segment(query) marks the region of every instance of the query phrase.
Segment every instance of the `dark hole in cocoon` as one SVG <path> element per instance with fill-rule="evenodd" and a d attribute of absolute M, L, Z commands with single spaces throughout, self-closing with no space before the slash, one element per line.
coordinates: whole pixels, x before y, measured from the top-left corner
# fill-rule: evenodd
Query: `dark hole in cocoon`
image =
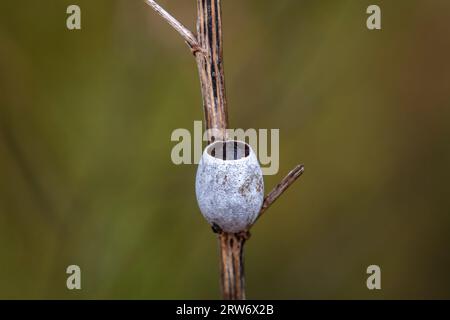
<path fill-rule="evenodd" d="M 240 141 L 218 141 L 210 145 L 207 152 L 212 156 L 219 159 L 224 160 L 238 160 L 249 156 L 250 152 L 250 148 L 248 144 Z"/>

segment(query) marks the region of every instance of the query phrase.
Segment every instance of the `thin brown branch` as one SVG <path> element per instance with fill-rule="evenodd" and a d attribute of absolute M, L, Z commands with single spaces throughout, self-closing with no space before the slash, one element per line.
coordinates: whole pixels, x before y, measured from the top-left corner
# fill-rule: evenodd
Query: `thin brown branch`
<path fill-rule="evenodd" d="M 202 51 L 197 39 L 195 35 L 181 23 L 176 19 L 156 2 L 157 1 L 151 0 L 144 0 L 147 5 L 148 5 L 162 17 L 167 22 L 181 35 L 193 52 L 194 54 L 199 51 Z"/>
<path fill-rule="evenodd" d="M 245 300 L 245 287 L 244 264 L 244 245 L 247 239 L 246 235 L 240 234 L 224 233 L 220 233 L 219 237 L 221 268 L 221 286 L 223 298 L 227 300 Z"/>
<path fill-rule="evenodd" d="M 197 0 L 197 37 L 153 0 L 144 0 L 151 7 L 181 35 L 190 47 L 196 58 L 200 80 L 206 129 L 216 129 L 208 131 L 208 138 L 209 142 L 220 139 L 225 139 L 228 126 L 228 118 L 223 61 L 223 42 L 221 8 L 221 0 Z M 223 299 L 245 299 L 244 254 L 243 256 L 244 245 L 250 234 L 248 230 L 235 234 L 223 232 L 215 227 L 213 227 L 214 232 L 218 233 L 220 249 L 221 267 L 221 284 Z M 304 171 L 303 165 L 299 165 L 286 176 L 265 198 L 258 219 L 267 209 Z"/>
<path fill-rule="evenodd" d="M 282 179 L 282 181 L 274 187 L 274 188 L 265 198 L 261 209 L 258 218 L 259 219 L 264 212 L 288 189 L 305 171 L 304 165 L 297 165 L 294 169 L 290 171 L 286 177 Z"/>
<path fill-rule="evenodd" d="M 226 95 L 224 74 L 223 55 L 223 40 L 221 10 L 221 0 L 197 0 L 197 30 L 199 46 L 205 51 L 203 55 L 196 54 L 196 57 L 200 79 L 202 93 L 205 123 L 206 129 L 213 129 L 208 131 L 208 141 L 221 140 L 225 139 L 228 122 L 227 102 Z"/>
<path fill-rule="evenodd" d="M 221 8 L 221 0 L 197 0 L 197 30 L 199 46 L 205 50 L 205 54 L 196 54 L 196 58 L 200 80 L 206 129 L 213 129 L 216 131 L 208 130 L 208 142 L 220 139 L 222 140 L 226 138 L 226 130 L 228 126 L 228 117 L 224 75 L 223 56 L 223 42 Z M 228 300 L 245 299 L 245 285 L 243 253 L 246 237 L 238 234 L 219 232 L 220 259 L 221 261 L 221 286 L 223 298 Z"/>

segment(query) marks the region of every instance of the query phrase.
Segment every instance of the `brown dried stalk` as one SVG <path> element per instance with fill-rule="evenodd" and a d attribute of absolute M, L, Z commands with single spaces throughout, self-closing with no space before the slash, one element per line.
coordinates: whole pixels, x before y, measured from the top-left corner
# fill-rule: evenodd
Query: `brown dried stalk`
<path fill-rule="evenodd" d="M 210 135 L 208 138 L 209 142 L 219 139 L 225 139 L 228 126 L 228 117 L 224 73 L 222 48 L 223 44 L 221 6 L 221 0 L 197 0 L 197 32 L 196 36 L 153 0 L 143 0 L 150 6 L 180 34 L 189 46 L 196 59 L 200 80 L 206 129 L 216 129 L 207 131 Z M 219 236 L 221 267 L 221 281 L 222 295 L 224 299 L 245 299 L 245 285 L 243 253 L 244 244 L 251 234 L 247 231 L 235 234 L 228 233 L 212 228 Z M 288 174 L 265 198 L 258 218 L 271 206 L 287 188 L 301 176 L 304 171 L 303 165 L 299 165 Z"/>

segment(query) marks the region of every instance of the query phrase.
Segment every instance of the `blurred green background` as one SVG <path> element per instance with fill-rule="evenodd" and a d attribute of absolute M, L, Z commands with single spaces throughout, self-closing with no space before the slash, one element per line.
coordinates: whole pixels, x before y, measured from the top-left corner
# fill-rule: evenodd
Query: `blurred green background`
<path fill-rule="evenodd" d="M 446 0 L 415 0 L 379 1 L 341 0 L 301 1 L 223 0 L 225 69 L 231 126 L 241 128 L 280 128 L 280 175 L 266 177 L 266 189 L 271 189 L 296 163 L 305 163 L 306 173 L 258 222 L 246 247 L 247 297 L 252 298 L 309 299 L 450 298 L 450 169 L 450 2 Z M 172 131 L 177 128 L 193 129 L 193 120 L 203 120 L 199 83 L 195 63 L 182 39 L 140 0 L 15 1 L 0 1 L 0 298 L 76 298 L 175 299 L 220 298 L 217 240 L 197 208 L 194 191 L 195 165 L 174 166 L 170 159 Z M 194 30 L 195 0 L 160 1 L 163 6 Z M 366 9 L 371 3 L 382 6 L 382 31 L 369 31 L 366 27 Z M 66 290 L 66 266 L 76 264 L 82 268 L 82 291 Z M 82 31 L 69 31 L 66 27 L 66 7 L 78 3 L 82 12 Z M 368 291 L 366 268 L 373 263 L 382 267 L 382 291 Z"/>

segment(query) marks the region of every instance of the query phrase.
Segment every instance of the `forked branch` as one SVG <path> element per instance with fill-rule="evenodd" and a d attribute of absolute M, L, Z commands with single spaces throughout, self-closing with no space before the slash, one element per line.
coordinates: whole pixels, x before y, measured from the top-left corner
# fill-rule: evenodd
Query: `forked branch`
<path fill-rule="evenodd" d="M 215 133 L 208 136 L 208 141 L 211 142 L 218 139 L 226 139 L 226 130 L 228 126 L 228 116 L 223 63 L 222 40 L 221 0 L 197 0 L 197 37 L 153 0 L 143 0 L 149 5 L 181 35 L 189 46 L 195 57 L 200 78 L 206 129 L 216 129 Z M 213 229 L 219 234 L 221 265 L 221 286 L 224 299 L 245 299 L 244 257 L 243 253 L 244 245 L 249 236 L 248 230 L 238 233 L 228 233 Z M 304 170 L 303 165 L 298 165 L 266 196 L 258 218 L 276 201 L 285 190 L 303 174 Z"/>

